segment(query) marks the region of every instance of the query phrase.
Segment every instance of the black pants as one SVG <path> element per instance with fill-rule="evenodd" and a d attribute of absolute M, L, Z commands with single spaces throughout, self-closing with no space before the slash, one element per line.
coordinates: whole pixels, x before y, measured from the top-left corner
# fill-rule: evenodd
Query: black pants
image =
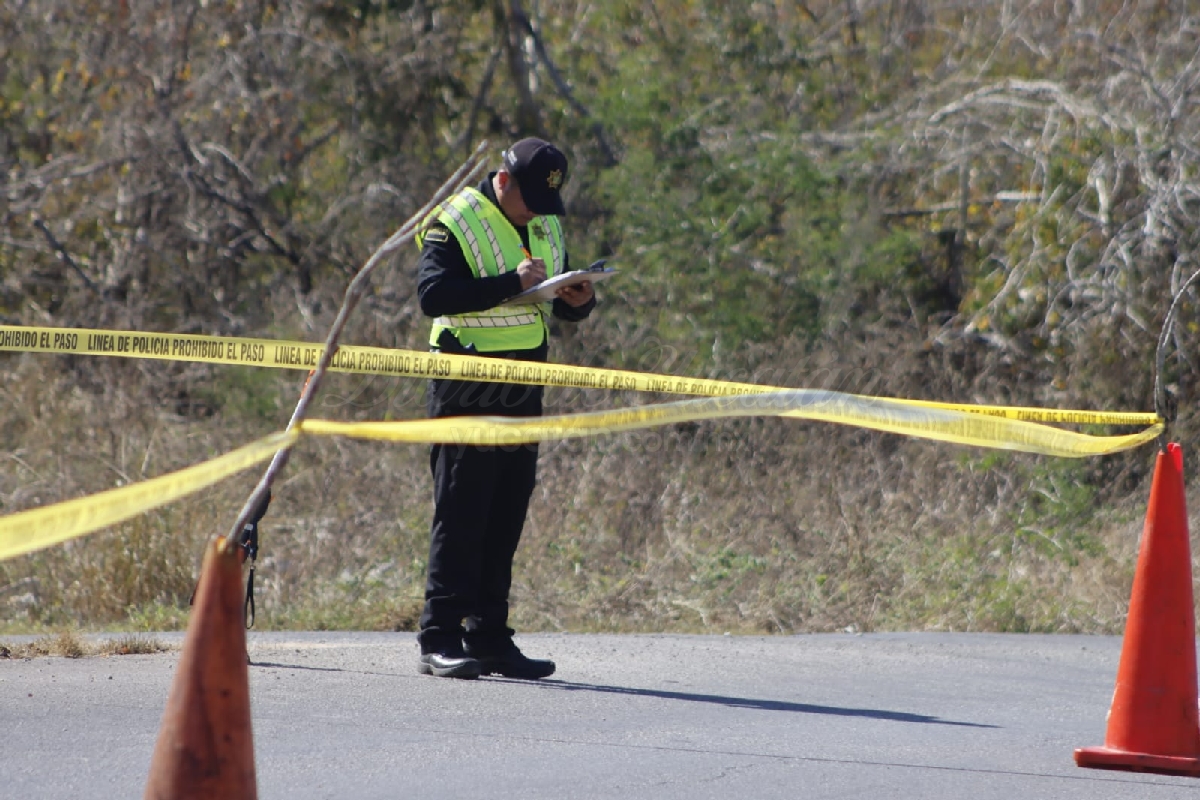
<path fill-rule="evenodd" d="M 512 564 L 536 480 L 537 444 L 487 447 L 437 443 L 430 449 L 430 466 L 433 477 L 435 509 L 432 523 L 425 601 L 418 637 L 422 652 L 446 651 L 464 642 L 481 653 L 504 647 L 514 632 L 508 627 L 508 599 L 512 576 Z M 429 416 L 499 415 L 504 416 L 541 416 L 542 387 L 457 381 L 432 381 L 429 393 Z"/>

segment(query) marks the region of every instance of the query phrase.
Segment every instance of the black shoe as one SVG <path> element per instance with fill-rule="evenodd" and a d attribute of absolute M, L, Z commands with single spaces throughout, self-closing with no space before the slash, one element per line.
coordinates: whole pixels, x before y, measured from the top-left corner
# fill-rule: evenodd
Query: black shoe
<path fill-rule="evenodd" d="M 427 653 L 420 656 L 418 667 L 418 673 L 443 677 L 466 679 L 476 679 L 482 674 L 482 666 L 479 660 L 459 654 L 433 653 Z"/>
<path fill-rule="evenodd" d="M 496 674 L 511 678 L 534 680 L 550 676 L 555 672 L 556 666 L 553 661 L 527 658 L 516 645 L 511 643 L 497 654 L 488 655 L 467 650 L 469 656 L 475 658 L 481 666 L 481 674 L 485 676 Z"/>

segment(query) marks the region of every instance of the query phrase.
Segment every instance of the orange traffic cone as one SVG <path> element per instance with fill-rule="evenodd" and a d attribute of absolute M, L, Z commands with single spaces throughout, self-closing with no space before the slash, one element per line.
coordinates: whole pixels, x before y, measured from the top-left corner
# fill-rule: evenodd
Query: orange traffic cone
<path fill-rule="evenodd" d="M 251 800 L 257 797 L 249 696 L 249 684 L 242 602 L 241 565 L 237 547 L 228 545 L 223 538 L 207 547 L 179 665 L 171 689 L 151 763 L 144 798 L 148 800 L 182 800 L 186 798 L 221 798 L 225 800 Z"/>
<path fill-rule="evenodd" d="M 1076 749 L 1074 758 L 1079 767 L 1123 770 L 1200 777 L 1200 723 L 1198 717 L 1196 635 L 1189 534 L 1184 489 L 1182 451 L 1174 442 L 1158 455 L 1138 558 L 1112 706 L 1109 713 L 1105 746 Z"/>

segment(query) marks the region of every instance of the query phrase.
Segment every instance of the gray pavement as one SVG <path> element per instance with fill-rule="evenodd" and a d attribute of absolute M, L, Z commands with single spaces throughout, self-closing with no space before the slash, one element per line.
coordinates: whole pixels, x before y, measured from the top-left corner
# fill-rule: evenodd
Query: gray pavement
<path fill-rule="evenodd" d="M 517 637 L 527 654 L 555 658 L 559 673 L 539 683 L 490 678 L 464 682 L 416 675 L 416 640 L 411 633 L 250 633 L 252 708 L 259 793 L 264 800 L 326 798 L 518 798 L 525 800 L 620 799 L 920 798 L 924 800 L 1198 798 L 1200 779 L 1078 769 L 1072 760 L 1075 747 L 1102 745 L 1121 644 L 1120 638 L 973 634 L 839 634 L 765 637 L 541 634 Z M 178 653 L 155 655 L 78 659 L 0 660 L 0 798 L 140 798 Z"/>

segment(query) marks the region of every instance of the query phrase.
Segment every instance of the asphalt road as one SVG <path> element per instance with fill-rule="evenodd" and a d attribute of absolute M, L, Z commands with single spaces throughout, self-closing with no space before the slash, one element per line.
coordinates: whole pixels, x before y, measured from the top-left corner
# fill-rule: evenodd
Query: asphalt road
<path fill-rule="evenodd" d="M 769 800 L 773 798 L 886 798 L 940 800 L 1200 798 L 1198 779 L 1080 769 L 1072 761 L 1075 747 L 1102 745 L 1121 644 L 1120 638 L 971 634 L 841 634 L 765 637 L 546 634 L 518 637 L 527 654 L 554 657 L 559 672 L 549 680 L 527 682 L 490 678 L 464 682 L 416 675 L 413 634 L 250 633 L 252 707 L 259 795 L 266 800 L 436 798 Z M 0 661 L 0 798 L 141 798 L 178 652 L 157 655 Z"/>

